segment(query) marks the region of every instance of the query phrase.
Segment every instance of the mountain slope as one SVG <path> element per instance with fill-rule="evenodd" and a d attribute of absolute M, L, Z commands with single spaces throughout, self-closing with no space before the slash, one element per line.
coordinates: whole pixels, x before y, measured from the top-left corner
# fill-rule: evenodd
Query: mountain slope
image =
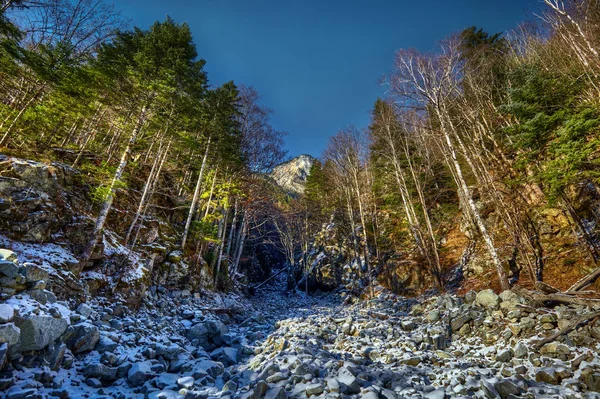
<path fill-rule="evenodd" d="M 290 160 L 275 167 L 270 175 L 280 187 L 293 194 L 299 194 L 303 193 L 307 178 L 310 172 L 310 170 L 316 158 L 306 154 L 304 154 Z"/>

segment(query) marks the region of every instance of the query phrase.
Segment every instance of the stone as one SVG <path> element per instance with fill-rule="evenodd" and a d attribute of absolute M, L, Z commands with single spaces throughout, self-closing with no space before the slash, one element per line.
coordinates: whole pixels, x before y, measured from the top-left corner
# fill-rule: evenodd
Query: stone
<path fill-rule="evenodd" d="M 0 370 L 2 370 L 6 364 L 8 357 L 8 345 L 7 343 L 4 343 L 0 344 Z M 1 391 L 5 388 L 0 388 Z"/>
<path fill-rule="evenodd" d="M 540 349 L 540 354 L 545 355 L 543 354 L 554 355 L 571 355 L 571 349 L 567 346 L 561 343 L 555 341 L 553 342 L 548 343 L 541 348 Z"/>
<path fill-rule="evenodd" d="M 17 262 L 18 258 L 16 254 L 12 251 L 8 249 L 0 249 L 0 260 L 3 260 L 11 262 Z"/>
<path fill-rule="evenodd" d="M 49 277 L 49 273 L 36 264 L 30 263 L 24 263 L 25 271 L 26 283 L 32 283 L 40 281 L 48 281 Z"/>
<path fill-rule="evenodd" d="M 324 388 L 322 384 L 318 383 L 313 383 L 315 384 L 311 384 L 307 385 L 305 391 L 308 396 L 315 395 L 319 395 L 324 392 Z"/>
<path fill-rule="evenodd" d="M 238 360 L 238 350 L 234 348 L 230 347 L 222 347 L 224 348 L 219 348 L 213 351 L 210 355 L 212 359 L 223 363 L 227 367 L 236 364 Z"/>
<path fill-rule="evenodd" d="M 453 332 L 455 332 L 459 330 L 467 323 L 472 320 L 472 316 L 469 314 L 461 314 L 452 319 L 451 323 L 451 328 Z"/>
<path fill-rule="evenodd" d="M 537 370 L 535 374 L 535 378 L 537 382 L 544 382 L 550 384 L 556 385 L 560 383 L 560 379 L 555 369 L 548 367 Z"/>
<path fill-rule="evenodd" d="M 434 322 L 440 319 L 440 312 L 437 310 L 433 310 L 428 313 L 427 318 L 430 322 Z"/>
<path fill-rule="evenodd" d="M 106 336 L 101 336 L 99 340 L 95 346 L 94 349 L 95 350 L 102 354 L 102 353 L 107 352 L 113 352 L 118 346 L 118 344 Z"/>
<path fill-rule="evenodd" d="M 147 361 L 145 362 L 135 363 L 129 370 L 127 374 L 127 379 L 130 385 L 134 387 L 140 386 L 148 380 L 153 377 L 154 373 L 151 368 L 151 364 Z"/>
<path fill-rule="evenodd" d="M 21 329 L 21 338 L 19 344 L 19 351 L 39 350 L 43 349 L 60 337 L 67 329 L 69 323 L 66 319 L 43 315 L 29 314 L 22 318 L 18 318 L 15 323 Z"/>
<path fill-rule="evenodd" d="M 13 262 L 11 261 L 4 260 L 0 260 L 0 274 L 4 276 L 9 279 L 16 279 L 19 275 L 19 266 Z"/>
<path fill-rule="evenodd" d="M 19 342 L 21 332 L 19 328 L 13 323 L 8 323 L 0 325 L 0 344 L 6 343 L 9 346 L 13 346 Z"/>
<path fill-rule="evenodd" d="M 499 350 L 496 356 L 496 361 L 503 362 L 503 363 L 508 362 L 513 358 L 513 351 L 510 349 L 507 349 L 503 350 Z"/>
<path fill-rule="evenodd" d="M 85 366 L 82 371 L 83 375 L 89 378 L 96 378 L 102 381 L 107 382 L 111 382 L 116 380 L 117 372 L 117 368 L 107 366 L 103 364 L 99 363 L 93 363 Z"/>
<path fill-rule="evenodd" d="M 340 384 L 341 390 L 343 393 L 351 395 L 352 394 L 356 394 L 360 392 L 360 386 L 355 376 L 347 369 L 347 368 L 343 367 L 339 369 L 339 374 L 337 378 L 338 383 Z"/>
<path fill-rule="evenodd" d="M 158 344 L 156 347 L 156 356 L 160 356 L 164 358 L 164 359 L 171 360 L 175 359 L 182 350 L 178 345 L 172 343 L 167 345 L 162 344 Z"/>
<path fill-rule="evenodd" d="M 527 356 L 528 352 L 527 346 L 522 342 L 518 342 L 514 349 L 514 356 L 517 358 L 524 358 Z"/>
<path fill-rule="evenodd" d="M 177 385 L 181 388 L 190 389 L 194 386 L 194 382 L 195 382 L 194 378 L 190 376 L 185 376 L 187 377 L 182 377 L 177 380 Z"/>
<path fill-rule="evenodd" d="M 446 397 L 446 393 L 444 389 L 440 388 L 441 389 L 436 389 L 432 391 L 425 393 L 424 394 L 423 398 L 430 399 L 445 399 Z"/>
<path fill-rule="evenodd" d="M 413 321 L 407 320 L 409 321 L 401 321 L 400 326 L 401 324 L 401 328 L 405 331 L 412 331 L 418 326 Z"/>
<path fill-rule="evenodd" d="M 287 397 L 287 393 L 283 387 L 275 387 L 270 389 L 266 392 L 266 393 L 264 397 L 266 399 L 286 399 Z"/>
<path fill-rule="evenodd" d="M 93 312 L 93 309 L 88 305 L 84 303 L 82 303 L 77 307 L 76 311 L 82 316 L 86 318 L 89 318 Z"/>
<path fill-rule="evenodd" d="M 0 304 L 0 324 L 3 324 L 8 323 L 13 321 L 14 317 L 14 310 L 10 305 L 6 304 Z"/>
<path fill-rule="evenodd" d="M 76 354 L 92 351 L 100 339 L 100 334 L 97 326 L 87 323 L 81 323 L 70 327 L 64 337 L 64 341 L 69 349 Z"/>
<path fill-rule="evenodd" d="M 501 397 L 505 399 L 512 395 L 515 396 L 519 395 L 520 391 L 519 387 L 513 382 L 507 379 L 503 379 L 494 384 L 494 387 Z"/>
<path fill-rule="evenodd" d="M 57 342 L 49 346 L 48 351 L 47 356 L 46 356 L 48 364 L 51 370 L 56 371 L 60 368 L 63 362 L 67 348 L 67 346 L 63 343 Z"/>
<path fill-rule="evenodd" d="M 476 302 L 478 305 L 490 310 L 494 310 L 498 308 L 501 300 L 499 296 L 494 293 L 492 289 L 487 289 L 481 291 L 477 293 L 476 298 Z"/>

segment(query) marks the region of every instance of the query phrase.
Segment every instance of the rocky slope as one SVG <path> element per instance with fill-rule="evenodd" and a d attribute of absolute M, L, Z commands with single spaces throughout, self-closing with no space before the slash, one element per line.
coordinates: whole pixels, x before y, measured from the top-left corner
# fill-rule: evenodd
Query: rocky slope
<path fill-rule="evenodd" d="M 275 167 L 270 175 L 278 185 L 288 192 L 295 195 L 303 193 L 307 177 L 314 162 L 315 158 L 309 155 L 303 154 L 289 161 Z"/>
<path fill-rule="evenodd" d="M 7 399 L 56 397 L 61 398 L 302 398 L 313 397 L 391 399 L 410 398 L 600 398 L 599 326 L 582 326 L 536 350 L 534 342 L 574 321 L 579 314 L 590 311 L 582 306 L 558 306 L 553 309 L 537 308 L 512 291 L 496 295 L 490 290 L 470 292 L 463 297 L 450 295 L 406 299 L 378 286 L 375 299 L 361 301 L 340 290 L 326 295 L 290 296 L 283 291 L 284 280 L 266 289 L 250 300 L 231 294 L 223 297 L 209 292 L 170 291 L 160 286 L 145 293 L 137 312 L 115 299 L 95 297 L 82 304 L 75 300 L 59 301 L 44 286 L 37 268 L 19 263 L 14 253 L 4 250 L 0 271 L 4 279 L 25 279 L 27 288 L 0 304 L 0 390 Z"/>

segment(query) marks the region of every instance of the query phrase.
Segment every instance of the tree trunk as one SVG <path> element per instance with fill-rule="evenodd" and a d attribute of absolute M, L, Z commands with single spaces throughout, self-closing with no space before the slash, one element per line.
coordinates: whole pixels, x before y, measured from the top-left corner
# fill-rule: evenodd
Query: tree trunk
<path fill-rule="evenodd" d="M 496 268 L 500 283 L 503 290 L 510 290 L 510 285 L 507 276 L 492 240 L 477 208 L 470 191 L 463 176 L 462 169 L 458 160 L 455 148 L 450 137 L 446 123 L 439 109 L 436 109 L 441 124 L 442 132 L 450 154 L 450 159 L 454 167 L 457 184 L 462 192 L 472 215 L 473 219 L 483 238 L 491 258 Z M 450 126 L 453 127 L 450 121 Z"/>
<path fill-rule="evenodd" d="M 186 222 L 183 234 L 181 245 L 182 250 L 185 250 L 185 246 L 187 238 L 192 221 L 195 211 L 196 206 L 199 196 L 200 192 L 200 188 L 202 184 L 202 180 L 204 171 L 206 164 L 210 147 L 211 140 L 211 136 L 209 135 L 201 167 L 199 174 L 192 201 Z"/>
<path fill-rule="evenodd" d="M 132 150 L 142 127 L 146 120 L 147 110 L 147 106 L 144 105 L 140 113 L 127 145 L 122 155 L 121 159 L 111 183 L 108 194 L 103 204 L 95 225 L 94 231 L 81 257 L 80 268 L 84 264 L 88 262 L 102 234 L 103 229 L 114 198 L 115 190 L 115 185 L 121 178 L 126 166 Z"/>

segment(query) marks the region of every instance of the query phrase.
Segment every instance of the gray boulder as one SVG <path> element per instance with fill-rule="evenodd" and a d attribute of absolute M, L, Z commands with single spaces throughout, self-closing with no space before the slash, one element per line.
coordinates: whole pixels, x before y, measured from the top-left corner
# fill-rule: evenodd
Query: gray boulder
<path fill-rule="evenodd" d="M 110 367 L 100 363 L 92 363 L 94 364 L 89 364 L 83 368 L 82 372 L 85 377 L 90 378 L 96 378 L 104 382 L 111 382 L 116 380 L 117 373 L 117 369 L 113 367 Z"/>
<path fill-rule="evenodd" d="M 487 309 L 494 310 L 498 308 L 501 301 L 500 297 L 494 293 L 492 289 L 487 289 L 477 293 L 476 298 L 476 303 L 481 306 Z"/>
<path fill-rule="evenodd" d="M 66 331 L 69 324 L 67 320 L 61 317 L 56 317 L 45 315 L 41 315 L 29 314 L 22 318 L 17 318 L 15 324 L 21 329 L 21 337 L 18 350 L 22 351 L 39 350 L 43 349 L 60 337 Z"/>
<path fill-rule="evenodd" d="M 10 306 L 6 304 L 0 304 L 0 324 L 8 323 L 12 321 L 13 321 L 14 315 L 14 309 Z"/>
<path fill-rule="evenodd" d="M 88 323 L 80 323 L 69 328 L 64 338 L 64 341 L 73 353 L 81 353 L 93 350 L 100 338 L 100 334 L 98 328 Z"/>
<path fill-rule="evenodd" d="M 134 364 L 129 370 L 127 377 L 128 381 L 132 387 L 137 387 L 143 385 L 145 382 L 154 376 L 154 372 L 152 371 L 150 362 L 142 362 Z"/>
<path fill-rule="evenodd" d="M 4 324 L 0 325 L 0 344 L 6 343 L 10 346 L 14 345 L 19 341 L 20 333 L 20 328 L 16 327 L 14 323 Z"/>

